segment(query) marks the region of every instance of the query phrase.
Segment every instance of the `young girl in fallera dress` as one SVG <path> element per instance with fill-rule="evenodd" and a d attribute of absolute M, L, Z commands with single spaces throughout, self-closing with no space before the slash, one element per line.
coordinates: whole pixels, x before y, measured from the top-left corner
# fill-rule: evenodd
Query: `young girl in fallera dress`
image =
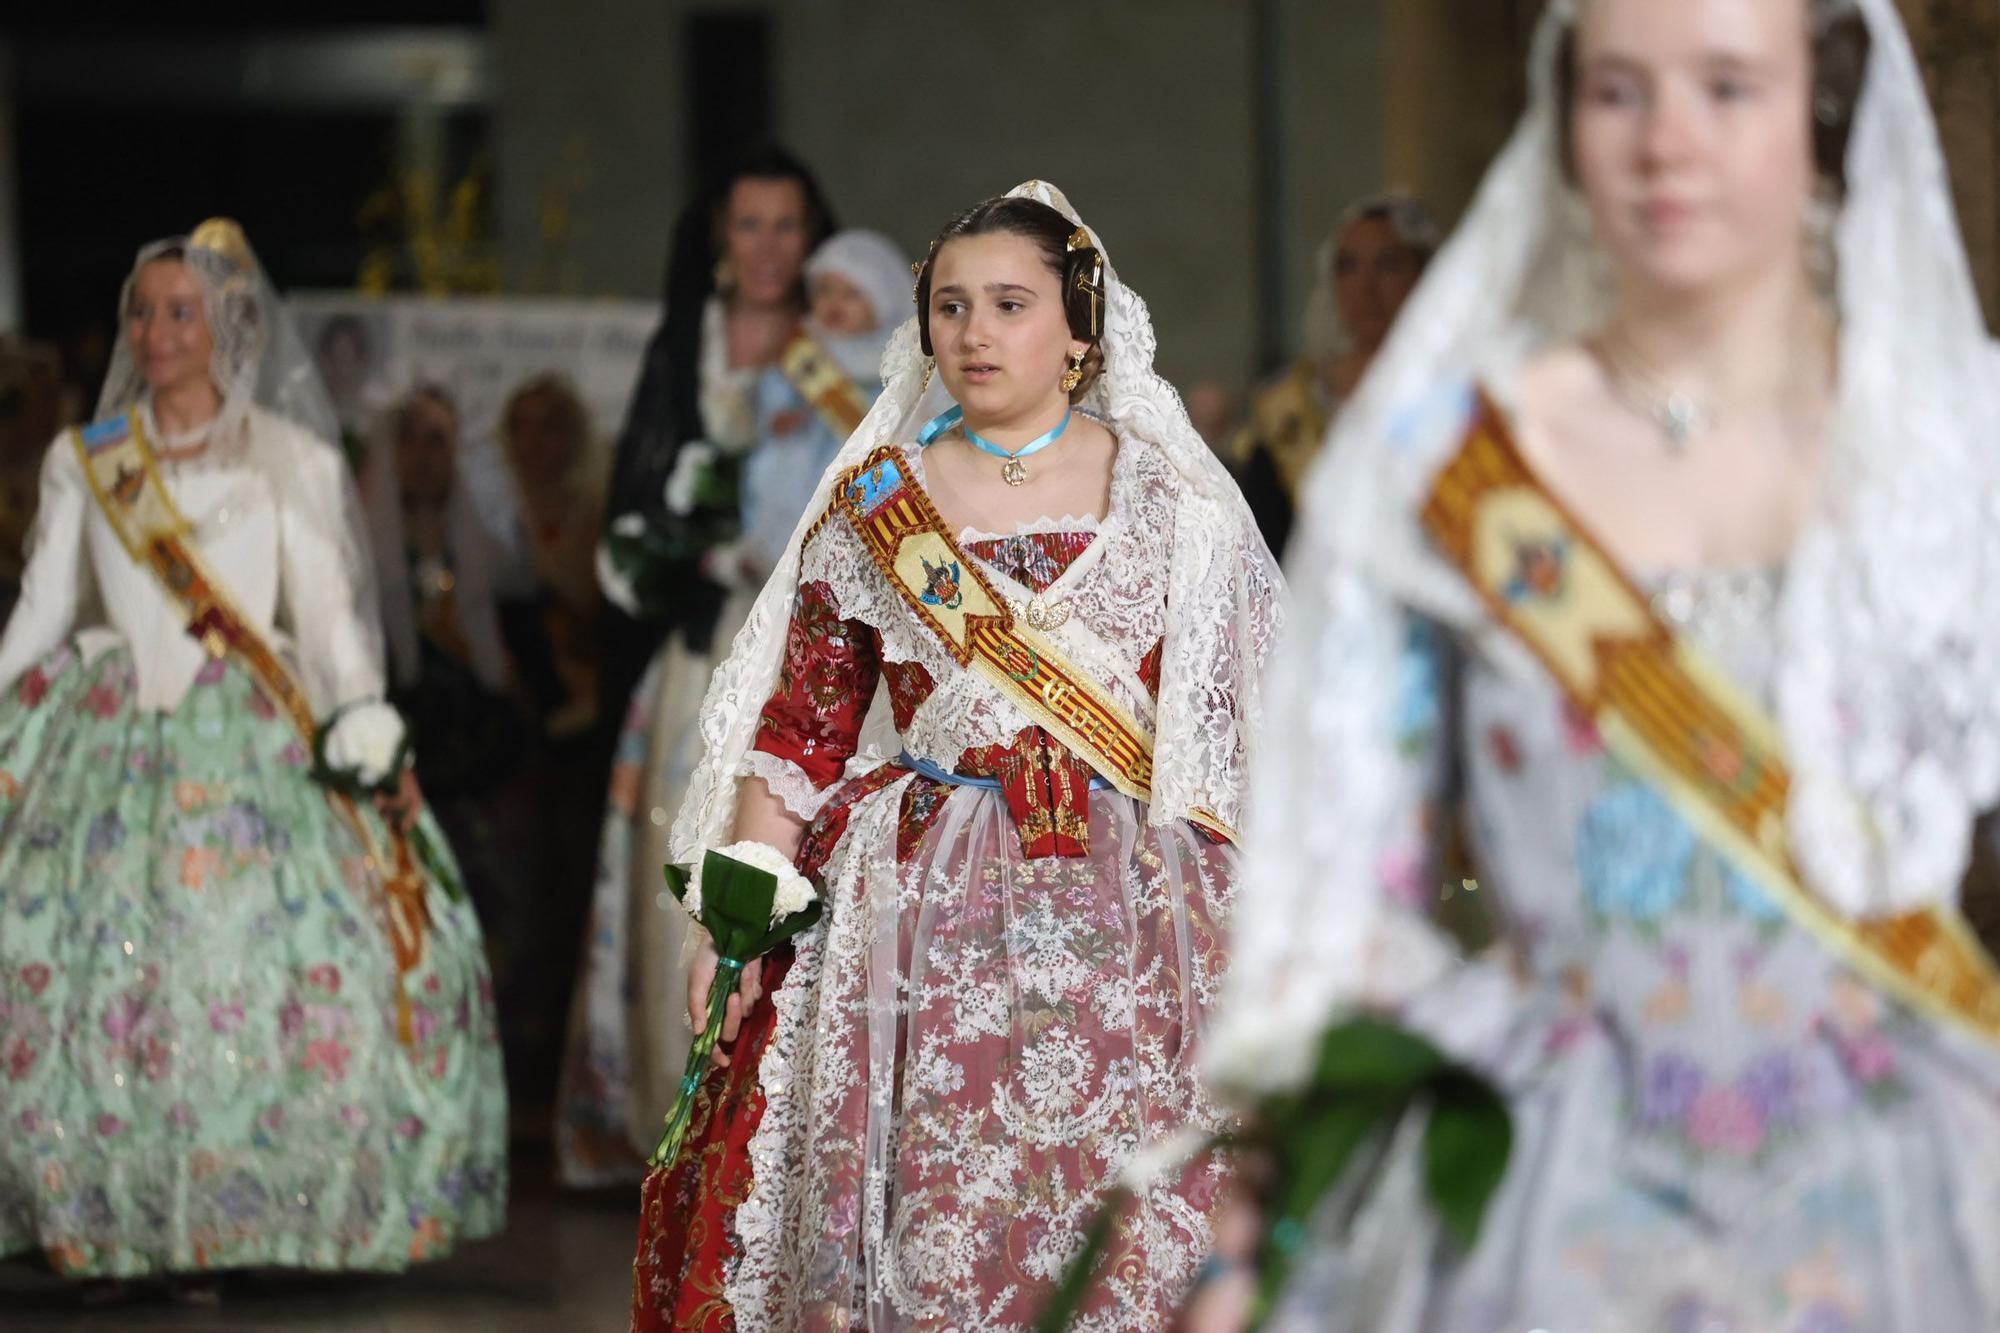
<path fill-rule="evenodd" d="M 1159 1139 L 1218 1119 L 1193 1077 L 1237 881 L 1233 832 L 1260 710 L 1258 677 L 1281 618 L 1278 575 L 1241 497 L 1153 368 L 1148 315 L 1059 193 L 1038 182 L 969 210 L 945 229 L 922 268 L 918 318 L 890 345 L 885 393 L 834 463 L 707 697 L 703 755 L 675 830 L 676 861 L 745 838 L 780 848 L 822 889 L 827 916 L 791 953 L 750 971 L 730 1006 L 733 1052 L 702 1088 L 684 1151 L 647 1181 L 635 1290 L 637 1328 L 1028 1328 L 1126 1162 Z M 1115 1281 L 1089 1307 L 1094 1328 L 1163 1328 L 1207 1247 L 1221 1170 L 1203 1166 L 1162 1181 L 1135 1200 L 1112 1244 Z M 699 1011 L 717 958 L 703 939 L 688 998 Z M 880 734 L 862 735 L 878 684 L 886 696 Z"/>

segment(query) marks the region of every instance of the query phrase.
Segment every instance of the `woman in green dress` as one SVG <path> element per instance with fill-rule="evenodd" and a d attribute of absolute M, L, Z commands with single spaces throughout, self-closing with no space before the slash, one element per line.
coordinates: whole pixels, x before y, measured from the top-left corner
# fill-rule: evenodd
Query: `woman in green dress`
<path fill-rule="evenodd" d="M 365 543 L 326 397 L 239 228 L 221 220 L 143 249 L 122 297 L 123 340 L 92 425 L 58 436 L 43 463 L 41 505 L 19 604 L 0 644 L 0 1257 L 39 1253 L 59 1273 L 113 1278 L 253 1267 L 394 1270 L 498 1229 L 505 1213 L 505 1107 L 489 984 L 476 920 L 408 850 L 411 840 L 442 845 L 407 775 L 402 721 L 385 702 L 381 637 Z M 314 779 L 334 769 L 399 796 L 356 799 Z"/>

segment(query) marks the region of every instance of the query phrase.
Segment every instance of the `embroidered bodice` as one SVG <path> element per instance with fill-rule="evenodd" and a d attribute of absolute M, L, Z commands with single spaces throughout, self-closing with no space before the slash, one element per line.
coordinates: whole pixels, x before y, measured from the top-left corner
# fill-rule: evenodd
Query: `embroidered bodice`
<path fill-rule="evenodd" d="M 765 778 L 796 812 L 809 815 L 846 771 L 878 680 L 886 687 L 897 731 L 906 750 L 943 768 L 1000 781 L 1029 855 L 1074 854 L 1084 846 L 1085 807 L 1092 770 L 970 669 L 959 667 L 912 617 L 838 514 L 824 523 L 808 545 L 778 687 L 765 709 L 749 772 Z M 1144 446 L 1122 442 L 1114 472 L 1110 511 L 1103 520 L 1064 519 L 1026 525 L 1014 534 L 962 533 L 960 547 L 1018 608 L 1038 597 L 1070 615 L 1051 635 L 1134 713 L 1150 721 L 1159 682 L 1165 620 L 1164 585 L 1166 526 L 1140 518 L 1152 505 L 1171 504 L 1171 474 Z M 905 452 L 913 476 L 921 476 L 921 457 L 914 445 Z"/>

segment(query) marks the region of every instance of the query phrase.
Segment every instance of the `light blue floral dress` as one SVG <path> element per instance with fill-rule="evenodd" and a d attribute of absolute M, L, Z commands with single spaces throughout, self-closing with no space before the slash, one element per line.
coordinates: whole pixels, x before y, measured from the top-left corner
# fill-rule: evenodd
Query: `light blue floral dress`
<path fill-rule="evenodd" d="M 1418 998 L 1407 1016 L 1497 1076 L 1509 1092 L 1517 1135 L 1508 1173 L 1470 1256 L 1416 1226 L 1362 1225 L 1345 1247 L 1319 1248 L 1275 1327 L 1506 1333 L 1916 1333 L 1994 1328 L 2000 1263 L 2000 1062 L 1887 999 L 1842 965 L 1697 838 L 1680 816 L 1609 753 L 1551 684 L 1487 664 L 1471 646 L 1412 616 L 1408 623 L 1400 730 L 1407 788 L 1405 835 L 1378 867 L 1379 890 L 1401 910 L 1428 915 L 1438 899 L 1428 826 L 1448 808 L 1460 811 L 1502 947 Z M 1776 574 L 1751 570 L 1656 581 L 1655 607 L 1745 688 L 1765 691 L 1772 671 Z"/>
<path fill-rule="evenodd" d="M 11 626 L 4 651 L 11 661 L 51 635 L 60 645 L 0 687 L 0 1258 L 38 1252 L 61 1273 L 107 1276 L 266 1266 L 392 1271 L 498 1229 L 505 1215 L 506 1113 L 491 991 L 480 935 L 470 908 L 429 885 L 425 960 L 400 982 L 373 875 L 357 838 L 309 776 L 310 757 L 295 727 L 231 659 L 189 662 L 190 679 L 168 681 L 185 650 L 166 601 L 146 586 L 87 496 L 67 438 L 56 441 L 44 471 L 43 526 L 19 615 L 42 621 Z M 354 613 L 298 524 L 243 470 L 218 465 L 169 479 L 213 567 L 241 582 L 246 616 L 281 615 L 301 645 L 324 646 Z M 71 635 L 78 584 L 110 604 L 109 624 Z M 339 455 L 300 434 L 298 466 L 339 469 Z M 399 1040 L 399 994 L 408 997 L 411 1042 Z"/>

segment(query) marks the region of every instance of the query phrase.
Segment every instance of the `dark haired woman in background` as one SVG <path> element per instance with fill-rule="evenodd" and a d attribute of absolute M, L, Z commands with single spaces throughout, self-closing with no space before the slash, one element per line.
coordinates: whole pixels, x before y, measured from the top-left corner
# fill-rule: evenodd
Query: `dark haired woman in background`
<path fill-rule="evenodd" d="M 604 740 L 597 755 L 599 807 L 594 895 L 610 911 L 629 904 L 617 931 L 593 931 L 571 1013 L 557 1093 L 556 1144 L 560 1177 L 577 1186 L 635 1179 L 676 1086 L 690 1038 L 679 1019 L 679 920 L 660 899 L 667 822 L 699 749 L 693 730 L 703 691 L 734 626 L 719 625 L 728 595 L 724 577 L 710 578 L 701 549 L 676 535 L 675 553 L 641 570 L 621 566 L 607 541 L 599 556 L 605 605 L 597 685 Z M 734 502 L 689 501 L 689 475 L 703 459 L 739 462 L 757 442 L 756 385 L 796 339 L 805 313 L 804 262 L 832 227 L 826 203 L 806 168 L 782 151 L 766 148 L 743 159 L 715 193 L 684 216 L 675 232 L 665 322 L 653 341 L 614 464 L 609 514 L 620 529 L 700 530 L 719 547 L 736 517 Z"/>
<path fill-rule="evenodd" d="M 1257 679 L 1280 620 L 1278 575 L 1241 497 L 1152 366 L 1151 322 L 1059 193 L 1039 181 L 967 211 L 941 233 L 921 271 L 918 320 L 891 342 L 885 393 L 838 458 L 703 705 L 704 753 L 675 826 L 675 861 L 744 839 L 776 847 L 821 889 L 827 917 L 732 1000 L 734 1052 L 707 1081 L 682 1156 L 648 1180 L 635 1291 L 638 1328 L 1026 1326 L 1079 1246 L 1104 1192 L 1139 1151 L 1181 1129 L 1218 1123 L 1192 1074 L 1208 1000 L 1220 975 L 1248 741 L 1259 721 Z M 1159 1329 L 1169 1318 L 1205 1248 L 1220 1175 L 1204 1168 L 1142 1190 L 1112 1245 L 1119 1283 L 1092 1306 L 1093 1327 Z M 882 755 L 864 757 L 862 728 L 879 683 L 886 696 Z M 703 937 L 688 1000 L 701 1009 L 717 958 Z M 975 615 L 985 649 L 963 650 Z"/>
<path fill-rule="evenodd" d="M 605 514 L 610 520 L 634 513 L 657 519 L 664 510 L 664 491 L 682 446 L 699 439 L 727 449 L 748 446 L 754 431 L 754 387 L 760 371 L 776 362 L 805 312 L 803 268 L 807 256 L 835 229 L 831 208 L 807 166 L 779 148 L 749 151 L 706 196 L 686 210 L 676 224 L 668 260 L 664 320 L 648 346 L 640 379 L 617 444 Z M 602 686 L 606 716 L 615 719 L 663 640 L 677 632 L 698 650 L 704 650 L 725 593 L 691 566 L 676 604 L 641 617 L 619 607 L 605 621 Z"/>

